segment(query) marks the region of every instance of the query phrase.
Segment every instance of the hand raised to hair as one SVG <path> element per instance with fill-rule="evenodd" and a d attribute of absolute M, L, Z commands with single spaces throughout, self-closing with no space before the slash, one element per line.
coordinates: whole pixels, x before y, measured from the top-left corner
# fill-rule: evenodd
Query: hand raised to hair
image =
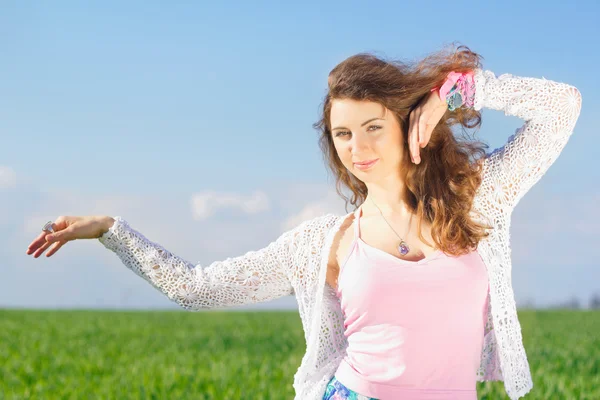
<path fill-rule="evenodd" d="M 447 103 L 439 97 L 439 91 L 432 91 L 409 113 L 408 143 L 411 159 L 415 164 L 420 164 L 420 148 L 424 148 L 429 142 L 433 130 L 445 113 L 448 108 Z"/>

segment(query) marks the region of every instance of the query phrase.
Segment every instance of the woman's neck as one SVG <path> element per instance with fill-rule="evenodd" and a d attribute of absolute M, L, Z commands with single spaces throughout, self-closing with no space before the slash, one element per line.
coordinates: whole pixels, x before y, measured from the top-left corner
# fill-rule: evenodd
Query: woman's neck
<path fill-rule="evenodd" d="M 384 197 L 380 199 L 376 197 L 370 192 L 362 205 L 363 213 L 368 215 L 375 214 L 382 214 L 385 216 L 394 216 L 402 218 L 410 216 L 412 213 L 403 199 L 398 198 L 392 199 L 388 197 Z"/>

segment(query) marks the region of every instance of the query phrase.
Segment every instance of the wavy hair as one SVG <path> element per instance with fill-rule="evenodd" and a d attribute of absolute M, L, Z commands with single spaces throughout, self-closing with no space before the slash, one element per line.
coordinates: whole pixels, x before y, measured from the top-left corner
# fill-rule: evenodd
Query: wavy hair
<path fill-rule="evenodd" d="M 421 232 L 422 220 L 431 224 L 431 236 L 437 246 L 446 253 L 455 255 L 464 254 L 477 247 L 478 242 L 489 234 L 486 230 L 492 227 L 475 222 L 470 215 L 475 194 L 481 182 L 481 160 L 488 145 L 480 141 L 469 138 L 466 128 L 478 130 L 481 124 L 481 112 L 462 107 L 453 111 L 447 111 L 432 132 L 428 146 L 420 148 L 421 162 L 417 165 L 410 161 L 408 138 L 409 114 L 428 93 L 432 88 L 441 86 L 450 71 L 466 72 L 480 67 L 482 57 L 462 45 L 455 48 L 454 43 L 450 49 L 446 48 L 428 55 L 418 62 L 405 62 L 397 60 L 386 60 L 369 53 L 360 53 L 346 59 L 333 68 L 328 77 L 328 90 L 323 102 L 321 119 L 312 125 L 320 134 L 319 143 L 325 162 L 335 177 L 337 193 L 344 199 L 347 207 L 349 202 L 357 208 L 367 197 L 367 186 L 347 170 L 339 158 L 331 134 L 330 116 L 332 101 L 338 99 L 346 99 L 377 102 L 391 111 L 399 122 L 404 142 L 404 155 L 400 173 L 404 182 L 404 192 L 401 196 L 411 211 L 415 213 L 418 223 L 419 238 L 428 244 Z M 457 137 L 452 129 L 455 125 L 461 127 L 463 137 Z M 348 198 L 343 193 L 342 188 L 348 188 L 353 194 Z"/>

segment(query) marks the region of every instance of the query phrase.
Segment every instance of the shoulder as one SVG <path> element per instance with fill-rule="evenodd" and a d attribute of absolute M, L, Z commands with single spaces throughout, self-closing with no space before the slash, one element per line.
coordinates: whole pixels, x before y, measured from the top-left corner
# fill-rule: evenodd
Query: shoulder
<path fill-rule="evenodd" d="M 298 222 L 294 226 L 289 232 L 293 234 L 298 244 L 302 243 L 310 246 L 321 245 L 328 236 L 332 229 L 337 228 L 343 223 L 347 216 L 348 215 L 338 215 L 331 213 L 327 213 Z"/>
<path fill-rule="evenodd" d="M 343 221 L 344 216 L 337 215 L 332 213 L 329 213 L 307 219 L 306 219 L 299 223 L 294 230 L 298 231 L 303 232 L 309 236 L 325 234 L 333 227 Z"/>

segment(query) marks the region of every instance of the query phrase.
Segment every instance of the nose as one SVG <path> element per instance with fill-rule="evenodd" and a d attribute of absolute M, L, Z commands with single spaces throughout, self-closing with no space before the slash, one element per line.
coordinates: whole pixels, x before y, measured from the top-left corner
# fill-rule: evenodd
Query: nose
<path fill-rule="evenodd" d="M 358 154 L 362 153 L 364 149 L 368 148 L 368 139 L 365 135 L 358 133 L 359 134 L 354 134 L 351 139 L 351 146 L 353 153 L 358 153 Z"/>

